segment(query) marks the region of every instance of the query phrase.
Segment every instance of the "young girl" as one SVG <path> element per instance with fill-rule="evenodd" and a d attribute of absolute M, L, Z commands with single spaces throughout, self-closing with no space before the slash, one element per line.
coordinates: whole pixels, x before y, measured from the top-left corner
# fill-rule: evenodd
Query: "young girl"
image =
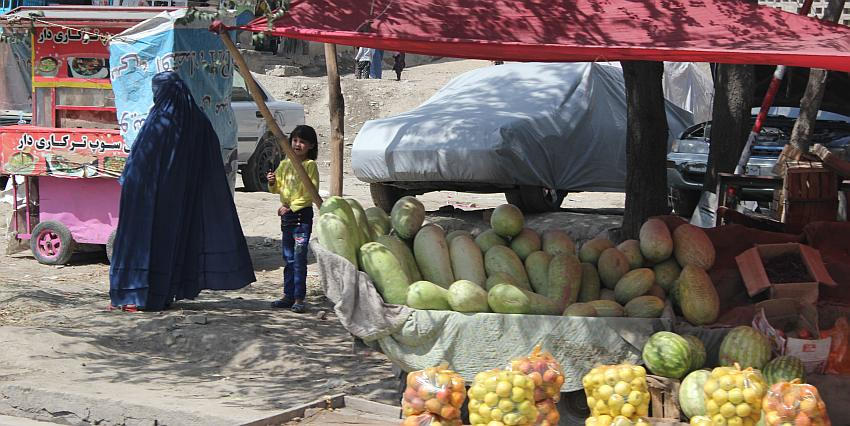
<path fill-rule="evenodd" d="M 281 218 L 282 242 L 282 250 L 285 263 L 283 298 L 272 303 L 272 307 L 289 309 L 297 313 L 303 313 L 306 308 L 305 303 L 308 244 L 310 239 L 313 218 L 312 197 L 300 182 L 290 159 L 284 159 L 274 172 L 269 172 L 267 176 L 270 192 L 280 194 L 281 206 L 278 210 L 278 214 Z M 290 142 L 297 160 L 300 161 L 316 188 L 319 186 L 319 177 L 316 163 L 318 144 L 316 132 L 311 126 L 299 125 L 290 133 Z"/>

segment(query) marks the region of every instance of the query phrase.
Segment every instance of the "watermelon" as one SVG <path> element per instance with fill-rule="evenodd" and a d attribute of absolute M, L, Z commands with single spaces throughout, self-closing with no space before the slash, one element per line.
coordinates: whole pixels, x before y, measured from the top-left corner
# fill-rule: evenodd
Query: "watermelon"
<path fill-rule="evenodd" d="M 529 228 L 523 228 L 520 233 L 511 239 L 510 244 L 510 248 L 524 261 L 530 254 L 541 250 L 542 245 L 540 236 L 533 230 Z"/>
<path fill-rule="evenodd" d="M 691 363 L 691 351 L 690 344 L 681 336 L 672 332 L 662 331 L 654 334 L 649 338 L 644 347 L 642 357 L 645 364 L 653 374 L 665 377 L 677 379 L 682 378 L 689 370 Z"/>
<path fill-rule="evenodd" d="M 701 228 L 689 224 L 685 224 L 676 228 L 673 233 L 674 250 L 674 254 L 677 261 L 681 266 L 692 265 L 708 271 L 714 264 L 716 253 L 713 244 L 706 234 Z"/>
<path fill-rule="evenodd" d="M 639 239 L 641 252 L 644 258 L 649 261 L 655 263 L 661 262 L 669 258 L 673 251 L 674 245 L 669 229 L 665 223 L 658 219 L 648 219 L 642 226 L 639 232 Z"/>
<path fill-rule="evenodd" d="M 513 205 L 509 204 L 504 204 L 495 208 L 491 215 L 490 222 L 491 228 L 499 235 L 505 238 L 511 238 L 517 236 L 523 230 L 524 222 L 524 218 L 520 209 Z"/>
<path fill-rule="evenodd" d="M 361 237 L 363 238 L 363 244 L 374 241 L 376 235 L 373 233 L 372 228 L 369 224 L 365 211 L 361 204 L 356 200 L 352 198 L 346 198 L 345 200 L 350 206 L 357 225 L 361 233 Z"/>
<path fill-rule="evenodd" d="M 553 256 L 560 254 L 576 254 L 576 247 L 574 242 L 565 231 L 559 230 L 547 230 L 542 235 L 542 250 Z"/>
<path fill-rule="evenodd" d="M 768 362 L 771 356 L 771 345 L 769 339 L 764 334 L 749 326 L 739 326 L 732 329 L 725 337 L 721 343 L 718 354 L 719 358 L 719 362 L 721 366 L 732 366 L 737 362 L 742 369 L 750 367 L 757 369 L 763 368 Z"/>
<path fill-rule="evenodd" d="M 763 375 L 769 386 L 781 382 L 789 382 L 795 379 L 799 379 L 803 384 L 805 381 L 805 373 L 804 366 L 801 360 L 794 356 L 779 356 L 766 364 L 762 371 Z"/>
<path fill-rule="evenodd" d="M 689 370 L 692 371 L 698 370 L 704 366 L 707 356 L 705 347 L 702 341 L 698 337 L 691 335 L 685 335 L 684 338 L 688 341 L 691 346 L 692 352 L 691 351 L 692 358 L 691 356 L 692 361 L 691 366 Z"/>
<path fill-rule="evenodd" d="M 706 370 L 696 370 L 687 375 L 681 383 L 679 390 L 679 402 L 682 412 L 689 418 L 706 415 L 704 384 L 710 377 L 710 371 Z"/>
<path fill-rule="evenodd" d="M 490 229 L 480 233 L 474 240 L 484 254 L 491 248 L 498 245 L 501 246 L 508 246 L 507 242 L 501 237 L 500 237 L 494 230 Z"/>
<path fill-rule="evenodd" d="M 642 318 L 657 318 L 661 316 L 664 308 L 664 301 L 654 296 L 639 296 L 628 302 L 624 307 L 625 315 L 629 317 Z"/>

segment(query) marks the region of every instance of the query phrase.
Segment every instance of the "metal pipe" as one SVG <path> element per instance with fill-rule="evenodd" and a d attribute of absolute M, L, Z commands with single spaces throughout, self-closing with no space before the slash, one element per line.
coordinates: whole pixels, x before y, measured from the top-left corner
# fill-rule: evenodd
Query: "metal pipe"
<path fill-rule="evenodd" d="M 30 234 L 32 233 L 30 208 L 31 210 L 30 199 L 30 179 L 29 175 L 24 177 L 25 187 L 26 209 L 25 208 L 26 218 L 27 233 Z"/>
<path fill-rule="evenodd" d="M 14 230 L 14 234 L 16 238 L 19 230 L 18 221 L 18 209 L 17 190 L 16 175 L 11 175 L 10 178 L 12 184 L 13 192 L 13 208 Z"/>

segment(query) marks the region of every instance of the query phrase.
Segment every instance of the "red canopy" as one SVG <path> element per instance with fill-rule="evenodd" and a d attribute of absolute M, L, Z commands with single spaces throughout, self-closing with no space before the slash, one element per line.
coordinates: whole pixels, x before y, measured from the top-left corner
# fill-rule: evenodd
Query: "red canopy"
<path fill-rule="evenodd" d="M 370 47 L 436 56 L 499 60 L 565 62 L 580 61 L 653 60 L 786 65 L 850 71 L 850 28 L 738 0 L 293 0 L 289 12 L 274 23 L 274 35 L 320 42 Z M 259 18 L 240 29 L 256 32 L 268 31 L 266 18 Z"/>

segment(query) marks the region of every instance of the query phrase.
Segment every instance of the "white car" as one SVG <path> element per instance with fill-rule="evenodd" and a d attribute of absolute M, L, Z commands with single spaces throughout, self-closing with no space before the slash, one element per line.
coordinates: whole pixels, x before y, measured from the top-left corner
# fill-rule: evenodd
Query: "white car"
<path fill-rule="evenodd" d="M 274 170 L 283 157 L 282 153 L 271 132 L 267 128 L 264 120 L 255 103 L 249 93 L 242 77 L 239 73 L 234 73 L 231 105 L 238 123 L 237 138 L 237 162 L 246 191 L 263 191 L 267 189 L 266 173 L 270 170 Z M 288 135 L 297 125 L 305 124 L 304 106 L 294 102 L 276 100 L 265 87 L 258 83 L 267 106 L 274 116 L 276 121 L 284 133 Z"/>

